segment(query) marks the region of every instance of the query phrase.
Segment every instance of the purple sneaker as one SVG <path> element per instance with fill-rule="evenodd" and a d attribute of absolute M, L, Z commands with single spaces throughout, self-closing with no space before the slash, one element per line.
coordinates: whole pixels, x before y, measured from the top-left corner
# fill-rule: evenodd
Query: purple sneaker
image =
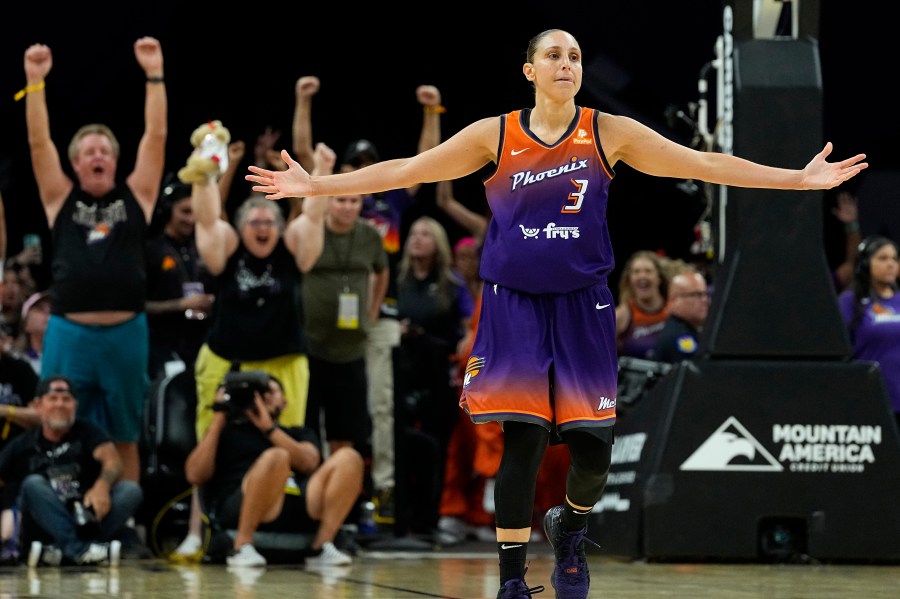
<path fill-rule="evenodd" d="M 497 595 L 497 599 L 527 599 L 536 594 L 544 591 L 544 587 L 541 585 L 532 588 L 528 588 L 523 579 L 512 579 L 505 582 L 500 588 Z"/>
<path fill-rule="evenodd" d="M 546 513 L 544 520 L 544 527 L 545 533 L 555 552 L 556 565 L 551 576 L 551 582 L 556 594 L 556 599 L 587 599 L 590 586 L 590 576 L 585 554 L 584 541 L 597 545 L 585 537 L 587 528 L 577 531 L 568 532 L 563 530 L 561 521 L 563 510 L 563 506 L 555 506 Z"/>
<path fill-rule="evenodd" d="M 0 547 L 0 565 L 10 565 L 17 564 L 19 561 L 20 555 L 16 539 L 9 539 L 2 542 L 2 547 Z"/>

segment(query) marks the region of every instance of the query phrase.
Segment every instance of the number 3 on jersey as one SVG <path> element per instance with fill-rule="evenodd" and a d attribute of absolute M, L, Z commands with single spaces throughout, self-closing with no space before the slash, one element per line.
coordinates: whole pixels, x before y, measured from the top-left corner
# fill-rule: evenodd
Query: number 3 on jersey
<path fill-rule="evenodd" d="M 577 190 L 570 193 L 567 198 L 567 202 L 563 207 L 561 211 L 563 213 L 576 213 L 580 212 L 584 198 L 584 195 L 588 186 L 588 179 L 571 179 L 571 181 Z"/>

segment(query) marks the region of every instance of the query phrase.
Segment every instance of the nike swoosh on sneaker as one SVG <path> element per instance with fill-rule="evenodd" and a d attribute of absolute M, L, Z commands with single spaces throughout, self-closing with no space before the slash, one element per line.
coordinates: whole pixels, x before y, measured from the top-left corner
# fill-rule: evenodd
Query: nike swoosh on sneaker
<path fill-rule="evenodd" d="M 598 302 L 595 307 L 597 310 L 601 310 L 606 308 L 610 306 L 610 304 L 606 304 L 602 305 Z"/>
<path fill-rule="evenodd" d="M 522 547 L 524 545 L 520 544 L 513 544 L 509 545 L 505 544 L 501 544 L 501 549 L 504 550 L 509 549 Z"/>
<path fill-rule="evenodd" d="M 527 147 L 526 148 L 519 150 L 512 149 L 510 153 L 513 157 L 514 156 L 521 154 L 531 148 Z"/>

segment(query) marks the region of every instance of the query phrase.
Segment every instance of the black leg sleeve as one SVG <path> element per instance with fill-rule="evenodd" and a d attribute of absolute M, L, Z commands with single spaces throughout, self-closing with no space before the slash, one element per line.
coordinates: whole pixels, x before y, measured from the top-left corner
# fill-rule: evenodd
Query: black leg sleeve
<path fill-rule="evenodd" d="M 575 430 L 565 433 L 564 438 L 568 446 L 571 458 L 566 485 L 566 493 L 570 502 L 582 506 L 592 506 L 599 500 L 606 485 L 611 461 L 611 443 L 587 432 Z"/>
<path fill-rule="evenodd" d="M 503 423 L 504 437 L 504 450 L 495 484 L 494 494 L 496 515 L 496 524 L 498 528 L 516 529 L 527 528 L 531 526 L 534 505 L 535 489 L 539 468 L 549 441 L 549 431 L 536 424 L 508 421 Z"/>

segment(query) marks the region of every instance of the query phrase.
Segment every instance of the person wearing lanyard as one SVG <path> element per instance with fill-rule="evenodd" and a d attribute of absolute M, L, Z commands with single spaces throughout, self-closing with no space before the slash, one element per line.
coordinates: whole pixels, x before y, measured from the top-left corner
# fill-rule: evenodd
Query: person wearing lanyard
<path fill-rule="evenodd" d="M 360 216 L 363 200 L 361 194 L 331 197 L 323 223 L 324 241 L 322 254 L 305 276 L 302 297 L 306 318 L 306 334 L 309 340 L 309 360 L 310 378 L 305 425 L 323 431 L 330 453 L 349 445 L 364 454 L 372 425 L 367 407 L 366 344 L 370 323 L 376 320 L 388 286 L 389 276 L 387 257 L 378 231 Z M 324 428 L 319 427 L 324 415 Z"/>
<path fill-rule="evenodd" d="M 191 186 L 171 180 L 164 187 L 159 200 L 161 214 L 165 219 L 163 231 L 148 242 L 147 257 L 147 295 L 146 310 L 148 317 L 150 351 L 148 365 L 148 374 L 152 380 L 165 373 L 169 362 L 181 361 L 186 369 L 193 369 L 196 357 L 208 331 L 210 321 L 207 317 L 213 305 L 214 295 L 208 292 L 213 282 L 212 277 L 205 271 L 197 250 L 194 233 L 194 220 L 191 202 Z"/>

